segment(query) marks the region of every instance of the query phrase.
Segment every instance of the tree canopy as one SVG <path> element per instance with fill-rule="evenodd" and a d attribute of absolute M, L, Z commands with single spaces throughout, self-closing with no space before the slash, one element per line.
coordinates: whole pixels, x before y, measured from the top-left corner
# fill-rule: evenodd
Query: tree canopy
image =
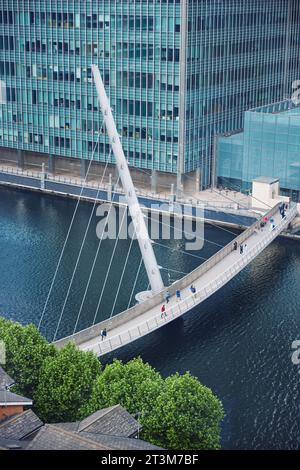
<path fill-rule="evenodd" d="M 45 422 L 77 421 L 102 408 L 120 404 L 130 413 L 136 416 L 138 412 L 143 427 L 142 436 L 152 443 L 168 449 L 194 450 L 203 449 L 218 449 L 220 445 L 220 425 L 224 415 L 222 404 L 210 389 L 201 384 L 198 379 L 187 373 L 183 375 L 175 374 L 165 379 L 152 367 L 140 358 L 133 359 L 126 363 L 116 360 L 102 368 L 98 358 L 91 352 L 80 351 L 75 345 L 70 343 L 60 350 L 51 345 L 43 338 L 34 325 L 24 326 L 0 317 L 0 340 L 5 341 L 7 361 L 4 368 L 16 383 L 15 391 L 33 399 L 36 412 Z"/>
<path fill-rule="evenodd" d="M 14 389 L 16 392 L 32 398 L 38 384 L 40 377 L 39 377 L 41 368 L 46 358 L 53 357 L 57 354 L 54 346 L 49 344 L 45 338 L 40 334 L 35 326 L 31 324 L 27 326 L 23 326 L 20 324 L 0 317 L 0 339 L 4 341 L 6 350 L 6 362 L 5 367 L 6 371 L 15 381 L 16 385 Z"/>
<path fill-rule="evenodd" d="M 55 356 L 46 358 L 41 369 L 40 380 L 34 395 L 34 400 L 40 416 L 44 421 L 48 422 L 77 421 L 80 417 L 80 407 L 89 400 L 96 377 L 100 376 L 101 366 L 96 356 L 90 352 L 83 352 L 76 348 L 74 344 L 68 343 L 63 349 L 59 350 Z"/>
<path fill-rule="evenodd" d="M 187 373 L 180 375 L 177 373 L 166 379 L 149 413 L 143 419 L 144 430 L 143 431 L 143 436 L 154 444 L 162 446 L 168 449 L 194 450 L 203 449 L 218 449 L 220 446 L 220 425 L 224 415 L 222 404 L 209 388 L 204 386 L 194 377 Z"/>

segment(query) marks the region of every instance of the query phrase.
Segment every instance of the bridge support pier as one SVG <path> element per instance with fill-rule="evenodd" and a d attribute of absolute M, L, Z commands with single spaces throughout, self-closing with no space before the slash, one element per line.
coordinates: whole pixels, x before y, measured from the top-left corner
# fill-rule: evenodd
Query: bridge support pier
<path fill-rule="evenodd" d="M 89 167 L 90 160 L 82 159 L 81 162 L 80 171 L 80 175 L 81 179 L 85 179 L 87 175 Z"/>
<path fill-rule="evenodd" d="M 55 159 L 54 155 L 50 154 L 48 156 L 48 172 L 53 175 L 54 175 L 55 171 Z"/>
<path fill-rule="evenodd" d="M 157 174 L 157 170 L 153 169 L 152 171 L 151 178 L 151 192 L 156 193 L 157 193 L 157 180 L 158 178 Z"/>
<path fill-rule="evenodd" d="M 18 168 L 23 169 L 24 169 L 24 166 L 25 160 L 23 151 L 19 149 L 17 152 L 17 164 Z"/>

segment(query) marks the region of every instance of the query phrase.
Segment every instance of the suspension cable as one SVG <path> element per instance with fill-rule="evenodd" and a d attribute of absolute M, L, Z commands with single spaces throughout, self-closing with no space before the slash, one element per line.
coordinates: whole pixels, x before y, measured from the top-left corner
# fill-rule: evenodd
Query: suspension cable
<path fill-rule="evenodd" d="M 143 259 L 141 256 L 141 258 L 138 269 L 136 274 L 135 279 L 131 292 L 130 298 L 127 306 L 127 310 L 129 309 L 132 299 L 134 291 L 136 287 L 137 282 L 140 272 L 143 263 Z"/>
<path fill-rule="evenodd" d="M 78 323 L 79 319 L 81 315 L 86 298 L 87 294 L 97 261 L 100 249 L 103 239 L 105 231 L 105 226 L 104 226 L 98 245 L 95 256 L 93 261 L 88 280 L 86 286 L 84 294 L 82 299 L 74 329 L 73 330 L 73 334 L 75 333 Z M 107 215 L 107 220 L 108 222 L 109 218 L 113 204 L 113 196 L 116 192 L 116 189 L 119 182 L 120 176 L 118 176 L 118 178 L 116 182 L 114 190 L 112 193 L 112 198 Z"/>
<path fill-rule="evenodd" d="M 97 202 L 100 191 L 100 186 L 97 191 L 96 197 L 93 204 L 92 208 L 86 228 L 82 241 L 73 272 L 71 278 L 67 291 L 61 312 L 57 326 L 54 336 L 53 341 L 55 341 L 63 316 L 66 306 L 71 290 L 73 282 L 75 277 L 82 253 L 86 240 L 91 223 L 93 218 L 94 212 Z M 102 177 L 100 185 L 101 185 L 107 168 L 110 154 L 109 154 Z"/>
<path fill-rule="evenodd" d="M 61 263 L 66 247 L 74 222 L 82 196 L 83 192 L 90 168 L 96 148 L 99 142 L 100 134 L 99 132 L 98 138 L 96 142 L 92 153 L 92 157 L 89 164 L 85 177 L 83 181 L 81 189 L 73 214 L 63 245 L 59 258 L 52 280 L 44 306 L 43 310 L 38 326 L 38 330 L 40 330 L 41 326 L 48 304 L 55 282 Z M 101 130 L 103 126 L 104 120 L 103 120 L 100 129 Z"/>
<path fill-rule="evenodd" d="M 107 282 L 112 264 L 114 257 L 117 245 L 119 240 L 119 236 L 121 232 L 122 226 L 125 219 L 125 216 L 127 216 L 127 211 L 125 208 L 124 212 L 120 225 L 119 231 L 116 239 L 110 261 L 102 288 L 99 300 L 96 309 L 93 324 L 94 326 L 97 316 L 98 312 L 102 299 L 103 295 Z"/>
<path fill-rule="evenodd" d="M 188 256 L 190 256 L 198 259 L 205 260 L 206 262 L 207 258 L 187 252 L 178 248 L 173 248 L 158 242 L 154 241 L 153 242 L 154 244 L 160 246 L 164 248 L 166 248 L 173 252 L 179 252 Z"/>
<path fill-rule="evenodd" d="M 116 292 L 114 303 L 111 311 L 110 318 L 114 315 L 113 314 L 117 300 L 125 272 L 131 251 L 136 231 L 134 230 L 128 251 L 124 265 L 121 276 L 118 286 L 117 293 Z"/>

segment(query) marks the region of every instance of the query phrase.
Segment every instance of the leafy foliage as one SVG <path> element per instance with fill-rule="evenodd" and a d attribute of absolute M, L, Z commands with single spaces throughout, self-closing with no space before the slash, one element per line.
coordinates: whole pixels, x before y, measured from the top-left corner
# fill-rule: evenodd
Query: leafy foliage
<path fill-rule="evenodd" d="M 96 378 L 90 402 L 82 408 L 83 415 L 89 414 L 101 408 L 112 406 L 120 403 L 129 413 L 134 414 L 138 412 L 148 412 L 151 408 L 163 384 L 163 380 L 159 373 L 154 370 L 149 364 L 143 362 L 141 358 L 136 358 L 125 364 L 118 360 L 114 360 L 112 364 L 107 365 L 102 373 Z"/>
<path fill-rule="evenodd" d="M 41 368 L 46 358 L 53 357 L 56 355 L 56 349 L 45 340 L 40 334 L 35 326 L 30 324 L 24 327 L 20 324 L 0 317 L 0 340 L 4 341 L 6 349 L 6 361 L 5 370 L 14 380 L 16 384 L 14 388 L 15 391 L 30 398 L 32 397 L 39 381 Z"/>
<path fill-rule="evenodd" d="M 96 356 L 90 352 L 84 352 L 77 349 L 74 344 L 68 343 L 63 349 L 59 350 L 55 356 L 46 358 L 41 371 L 40 380 L 34 396 L 34 400 L 40 416 L 45 422 L 75 421 L 79 419 L 80 415 L 80 408 L 85 402 L 89 400 L 94 382 L 101 372 L 101 366 Z"/>
<path fill-rule="evenodd" d="M 187 373 L 181 376 L 177 373 L 165 379 L 162 389 L 154 402 L 150 413 L 146 414 L 143 420 L 144 429 L 143 434 L 144 438 L 155 444 L 162 446 L 168 449 L 192 450 L 199 449 L 218 449 L 220 446 L 220 423 L 224 416 L 222 404 L 209 388 L 204 386 L 194 377 Z"/>

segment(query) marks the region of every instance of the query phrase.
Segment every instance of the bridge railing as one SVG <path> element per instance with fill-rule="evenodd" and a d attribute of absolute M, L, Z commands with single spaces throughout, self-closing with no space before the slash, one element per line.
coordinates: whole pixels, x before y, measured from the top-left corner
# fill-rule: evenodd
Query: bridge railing
<path fill-rule="evenodd" d="M 230 210 L 245 209 L 245 202 L 241 206 L 237 200 L 237 202 L 217 201 L 208 201 L 197 199 L 194 197 L 181 197 L 176 199 L 176 201 L 184 206 L 192 206 L 196 207 L 200 205 L 208 209 L 217 210 Z M 42 172 L 40 168 L 33 171 L 25 169 L 5 166 L 0 164 L 0 172 L 16 175 L 40 179 Z M 53 175 L 46 171 L 45 172 L 45 176 L 47 181 L 59 182 L 60 183 L 82 187 L 83 180 L 78 177 L 74 177 L 61 175 Z M 158 200 L 166 202 L 170 202 L 171 193 L 170 191 L 160 192 L 156 192 L 137 187 L 136 191 L 139 196 L 149 199 Z M 85 181 L 84 187 L 90 189 L 97 189 L 107 191 L 109 187 L 109 183 L 101 182 Z M 122 187 L 118 188 L 118 193 L 125 194 L 123 188 Z"/>
<path fill-rule="evenodd" d="M 59 347 L 63 347 L 66 343 L 71 341 L 78 345 L 99 336 L 101 330 L 106 328 L 108 331 L 121 325 L 141 315 L 156 306 L 164 302 L 166 292 L 169 291 L 170 295 L 174 295 L 177 289 L 181 290 L 191 285 L 197 279 L 218 263 L 234 250 L 234 240 L 239 244 L 243 243 L 247 238 L 259 228 L 259 221 L 257 221 L 253 224 L 231 242 L 220 250 L 208 260 L 203 263 L 193 271 L 187 275 L 148 300 L 116 315 L 99 323 L 59 340 L 54 343 Z M 279 207 L 280 203 L 279 203 L 270 210 L 266 216 L 271 217 L 276 213 Z"/>
<path fill-rule="evenodd" d="M 93 346 L 97 348 L 99 355 L 102 355 L 131 342 L 136 339 L 157 329 L 163 325 L 175 319 L 193 308 L 201 302 L 209 297 L 221 287 L 227 283 L 263 250 L 284 228 L 293 218 L 297 212 L 296 206 L 292 206 L 283 220 L 266 236 L 257 244 L 253 247 L 237 261 L 212 281 L 208 283 L 197 292 L 188 296 L 173 306 L 166 309 L 166 317 L 162 317 L 159 313 L 153 317 L 129 329 L 102 342 L 97 341 L 93 344 L 88 346 L 86 349 L 91 349 Z"/>

